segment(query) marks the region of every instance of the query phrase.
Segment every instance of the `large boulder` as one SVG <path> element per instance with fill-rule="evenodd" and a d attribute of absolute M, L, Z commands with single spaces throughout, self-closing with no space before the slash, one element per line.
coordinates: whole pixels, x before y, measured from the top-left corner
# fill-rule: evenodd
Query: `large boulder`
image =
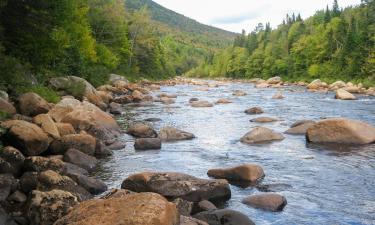
<path fill-rule="evenodd" d="M 327 143 L 350 144 L 369 144 L 375 142 L 375 127 L 360 121 L 342 118 L 337 118 L 335 119 L 329 119 L 323 120 L 311 127 L 307 131 L 307 140 L 311 142 L 322 143 Z"/>
<path fill-rule="evenodd" d="M 50 150 L 53 154 L 63 154 L 70 149 L 75 149 L 89 155 L 94 155 L 95 153 L 96 143 L 96 139 L 90 135 L 86 134 L 69 134 L 55 140 L 51 143 Z"/>
<path fill-rule="evenodd" d="M 44 132 L 48 134 L 52 137 L 56 139 L 56 138 L 60 138 L 59 130 L 58 129 L 55 123 L 51 117 L 47 114 L 39 114 L 33 118 L 33 122 L 41 127 Z"/>
<path fill-rule="evenodd" d="M 154 193 L 141 193 L 139 194 L 131 194 L 116 198 L 102 199 L 97 199 L 84 202 L 75 207 L 70 213 L 56 222 L 55 225 L 90 225 L 94 224 L 109 225 L 179 225 L 179 216 L 175 205 L 167 201 L 166 199 L 159 195 Z"/>
<path fill-rule="evenodd" d="M 10 173 L 16 176 L 20 175 L 24 162 L 25 158 L 23 154 L 18 150 L 10 146 L 7 146 L 0 150 L 0 173 Z"/>
<path fill-rule="evenodd" d="M 284 137 L 283 135 L 272 130 L 268 128 L 262 127 L 257 127 L 255 128 L 243 136 L 240 140 L 242 142 L 248 144 L 255 144 L 269 142 L 276 141 L 280 141 L 284 139 Z"/>
<path fill-rule="evenodd" d="M 43 192 L 36 190 L 32 192 L 28 205 L 27 214 L 30 221 L 30 224 L 35 225 L 53 225 L 56 220 L 66 215 L 78 202 L 76 197 L 70 193 L 66 191 L 60 190 L 52 190 L 47 192 Z"/>
<path fill-rule="evenodd" d="M 338 89 L 336 92 L 335 98 L 337 99 L 346 100 L 355 100 L 357 99 L 354 95 L 343 89 Z"/>
<path fill-rule="evenodd" d="M 182 173 L 159 173 L 145 172 L 132 175 L 123 181 L 121 188 L 139 192 L 153 192 L 158 193 L 168 198 L 173 199 L 180 198 L 188 201 L 197 202 L 202 200 L 219 201 L 225 201 L 230 199 L 231 193 L 229 185 L 226 180 L 213 180 L 201 179 Z"/>
<path fill-rule="evenodd" d="M 62 160 L 55 158 L 50 158 L 39 156 L 33 156 L 25 159 L 23 169 L 26 171 L 31 171 L 40 172 L 48 170 L 52 170 L 60 173 L 64 171 L 65 164 Z"/>
<path fill-rule="evenodd" d="M 131 125 L 130 125 L 127 131 L 127 133 L 137 138 L 153 138 L 157 137 L 157 133 L 156 132 L 150 125 L 143 123 L 136 123 Z"/>
<path fill-rule="evenodd" d="M 193 107 L 200 108 L 209 107 L 213 107 L 213 104 L 207 101 L 193 101 L 192 103 L 191 101 L 191 106 Z"/>
<path fill-rule="evenodd" d="M 68 176 L 73 179 L 76 183 L 84 188 L 89 192 L 94 195 L 103 193 L 103 192 L 107 191 L 108 188 L 106 184 L 102 181 L 101 180 L 86 176 L 86 175 L 75 173 L 73 173 Z"/>
<path fill-rule="evenodd" d="M 160 130 L 159 134 L 159 138 L 163 140 L 161 141 L 172 141 L 185 140 L 189 140 L 195 138 L 195 135 L 191 133 L 187 132 L 171 127 L 164 127 Z"/>
<path fill-rule="evenodd" d="M 261 114 L 265 112 L 261 109 L 263 108 L 257 107 L 253 107 L 248 109 L 247 110 L 246 108 L 245 113 L 250 115 Z"/>
<path fill-rule="evenodd" d="M 67 76 L 65 77 L 59 77 L 53 78 L 49 81 L 51 85 L 55 90 L 64 92 L 66 94 L 71 95 L 77 98 L 82 100 L 84 96 L 85 97 L 89 100 L 88 101 L 94 104 L 102 109 L 106 108 L 106 104 L 103 101 L 100 95 L 97 91 L 89 82 L 82 78 L 74 76 Z"/>
<path fill-rule="evenodd" d="M 252 221 L 245 215 L 240 212 L 234 210 L 228 209 L 218 209 L 220 210 L 215 210 L 205 211 L 194 215 L 194 218 L 204 221 L 211 225 L 254 225 L 256 224 Z"/>
<path fill-rule="evenodd" d="M 346 83 L 342 81 L 337 81 L 335 82 L 330 85 L 329 86 L 330 89 L 332 90 L 336 90 L 341 88 L 345 88 L 346 87 Z"/>
<path fill-rule="evenodd" d="M 20 112 L 24 115 L 33 117 L 39 114 L 46 113 L 51 109 L 51 107 L 49 103 L 37 94 L 35 93 L 29 92 L 20 96 L 18 100 L 19 102 L 19 106 Z"/>
<path fill-rule="evenodd" d="M 266 193 L 264 194 L 260 194 L 252 195 L 242 200 L 242 203 L 257 208 L 259 208 L 270 211 L 282 211 L 285 206 L 287 205 L 287 201 L 285 197 L 281 195 L 273 193 Z"/>
<path fill-rule="evenodd" d="M 21 151 L 24 155 L 31 156 L 38 155 L 46 151 L 49 145 L 50 141 L 48 136 L 41 128 L 34 124 L 25 121 L 19 120 L 10 120 L 2 123 L 1 125 L 8 130 L 4 136 L 3 134 L 3 141 L 7 144 L 15 147 Z"/>
<path fill-rule="evenodd" d="M 314 121 L 309 120 L 305 120 L 303 121 L 298 121 L 294 124 L 291 127 L 291 128 L 284 132 L 287 134 L 298 135 L 305 135 L 308 129 L 317 123 Z"/>
<path fill-rule="evenodd" d="M 73 126 L 76 131 L 85 131 L 90 134 L 99 139 L 104 140 L 111 140 L 120 135 L 120 128 L 114 118 L 94 105 L 90 103 L 85 101 L 81 102 L 75 99 L 64 98 L 50 110 L 49 114 L 56 122 L 69 123 Z"/>
<path fill-rule="evenodd" d="M 219 179 L 225 179 L 231 181 L 242 181 L 257 182 L 265 176 L 263 169 L 259 165 L 253 164 L 244 164 L 242 165 L 230 168 L 218 169 L 210 169 L 207 173 L 208 176 L 213 177 Z"/>
<path fill-rule="evenodd" d="M 16 109 L 15 108 L 11 103 L 6 100 L 2 98 L 0 98 L 0 112 L 6 113 L 6 114 L 11 116 L 17 113 Z"/>
<path fill-rule="evenodd" d="M 312 89 L 313 90 L 322 88 L 326 87 L 326 84 L 321 81 L 320 79 L 317 79 L 313 81 L 308 85 L 307 86 L 308 89 Z"/>
<path fill-rule="evenodd" d="M 78 150 L 74 149 L 70 149 L 64 154 L 64 158 L 63 158 L 65 162 L 68 162 L 78 166 L 90 172 L 91 171 L 95 170 L 96 166 L 97 168 L 98 161 L 95 157 L 88 155 Z"/>
<path fill-rule="evenodd" d="M 50 191 L 56 189 L 67 191 L 71 193 L 77 197 L 79 201 L 84 201 L 92 198 L 93 196 L 85 189 L 77 184 L 77 183 L 67 176 L 63 176 L 51 170 L 47 170 L 42 172 L 38 174 L 37 181 L 36 189 L 42 191 Z"/>
<path fill-rule="evenodd" d="M 76 132 L 73 126 L 69 123 L 55 123 L 56 126 L 61 137 L 62 136 L 63 136 L 71 134 L 76 134 Z"/>
<path fill-rule="evenodd" d="M 161 139 L 159 138 L 139 138 L 135 140 L 134 147 L 137 150 L 156 150 L 161 149 L 161 144 L 162 146 Z"/>

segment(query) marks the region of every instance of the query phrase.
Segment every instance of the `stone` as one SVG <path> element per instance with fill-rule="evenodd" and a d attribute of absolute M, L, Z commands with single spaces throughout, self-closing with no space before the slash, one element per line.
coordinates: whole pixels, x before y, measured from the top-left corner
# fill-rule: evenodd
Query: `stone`
<path fill-rule="evenodd" d="M 60 173 L 64 170 L 64 166 L 65 166 L 64 162 L 59 159 L 54 158 L 50 158 L 39 156 L 32 156 L 34 157 L 29 157 L 25 159 L 24 164 L 24 170 L 27 171 L 31 171 L 40 172 L 48 170 L 52 170 Z"/>
<path fill-rule="evenodd" d="M 337 99 L 344 100 L 355 100 L 357 99 L 354 95 L 343 89 L 338 89 L 336 92 L 335 98 Z"/>
<path fill-rule="evenodd" d="M 16 114 L 12 116 L 11 119 L 14 120 L 22 120 L 28 122 L 33 123 L 33 121 L 32 117 L 27 116 L 19 114 Z"/>
<path fill-rule="evenodd" d="M 15 180 L 13 176 L 9 174 L 0 174 L 0 202 L 1 202 L 7 199 L 7 198 L 10 194 L 12 190 L 12 187 L 15 181 Z"/>
<path fill-rule="evenodd" d="M 118 140 L 113 143 L 107 146 L 108 149 L 113 150 L 120 150 L 125 148 L 126 146 L 126 142 L 124 141 Z"/>
<path fill-rule="evenodd" d="M 19 180 L 20 188 L 21 191 L 27 194 L 31 192 L 31 191 L 36 189 L 38 184 L 38 173 L 36 172 L 25 172 L 20 178 Z"/>
<path fill-rule="evenodd" d="M 262 179 L 265 175 L 263 169 L 259 165 L 253 164 L 243 164 L 238 166 L 230 168 L 218 169 L 210 169 L 207 173 L 208 176 L 213 177 L 219 179 L 225 179 L 229 181 L 248 181 L 254 183 L 256 183 Z"/>
<path fill-rule="evenodd" d="M 127 84 L 128 83 L 130 82 L 123 76 L 115 74 L 110 74 L 109 76 L 109 80 L 111 84 L 115 84 L 117 81 L 121 81 Z"/>
<path fill-rule="evenodd" d="M 46 225 L 53 225 L 56 220 L 62 217 L 68 213 L 78 202 L 76 197 L 70 193 L 65 191 L 59 190 L 52 190 L 47 192 L 43 192 L 35 190 L 31 195 L 29 204 L 27 211 L 27 215 L 29 219 L 31 224 Z"/>
<path fill-rule="evenodd" d="M 16 191 L 10 195 L 7 199 L 9 201 L 19 203 L 23 203 L 27 201 L 27 196 L 23 193 L 17 190 L 18 191 Z"/>
<path fill-rule="evenodd" d="M 50 151 L 54 154 L 65 154 L 65 152 L 72 148 L 80 151 L 86 154 L 90 155 L 94 155 L 95 153 L 96 144 L 96 140 L 93 136 L 86 134 L 70 134 L 62 137 L 53 141 L 50 146 Z"/>
<path fill-rule="evenodd" d="M 161 173 L 145 172 L 143 173 L 133 174 L 123 181 L 123 182 L 120 188 L 138 192 L 153 192 L 158 193 L 169 199 L 174 199 L 179 198 L 193 202 L 198 202 L 202 200 L 209 200 L 215 202 L 225 201 L 230 199 L 231 193 L 229 185 L 226 180 L 219 180 L 201 179 L 182 173 Z"/>
<path fill-rule="evenodd" d="M 33 118 L 33 122 L 41 127 L 44 132 L 48 134 L 55 139 L 60 138 L 60 135 L 57 127 L 55 123 L 51 117 L 47 114 L 39 114 Z"/>
<path fill-rule="evenodd" d="M 282 93 L 283 92 L 278 92 L 271 98 L 274 99 L 284 99 L 284 97 Z"/>
<path fill-rule="evenodd" d="M 257 107 L 253 107 L 251 108 L 250 108 L 246 110 L 245 111 L 246 114 L 254 115 L 257 114 L 261 114 L 265 112 L 261 109 L 263 108 Z"/>
<path fill-rule="evenodd" d="M 66 135 L 75 134 L 76 134 L 76 132 L 73 126 L 69 123 L 55 123 L 56 126 L 61 137 Z"/>
<path fill-rule="evenodd" d="M 273 84 L 271 85 L 276 84 L 282 83 L 282 81 L 281 77 L 277 76 L 270 78 L 266 81 L 268 84 Z"/>
<path fill-rule="evenodd" d="M 178 198 L 173 201 L 174 205 L 175 204 L 180 215 L 186 216 L 190 216 L 190 215 L 192 212 L 193 207 L 194 203 L 180 198 Z"/>
<path fill-rule="evenodd" d="M 159 134 L 159 138 L 163 141 L 171 141 L 186 140 L 190 140 L 196 137 L 195 136 L 195 135 L 191 133 L 187 132 L 171 127 L 164 127 L 160 130 Z"/>
<path fill-rule="evenodd" d="M 267 117 L 259 117 L 257 118 L 249 120 L 252 122 L 261 123 L 267 123 L 274 122 L 278 121 L 278 119 Z"/>
<path fill-rule="evenodd" d="M 139 102 L 143 101 L 145 96 L 144 97 L 143 93 L 138 90 L 134 90 L 131 95 L 134 102 Z"/>
<path fill-rule="evenodd" d="M 42 191 L 50 191 L 56 189 L 67 191 L 71 193 L 75 196 L 77 197 L 78 201 L 84 201 L 92 198 L 93 197 L 87 190 L 80 186 L 74 181 L 70 178 L 66 176 L 61 175 L 51 170 L 47 170 L 42 172 L 38 174 L 38 181 L 36 189 Z"/>
<path fill-rule="evenodd" d="M 345 88 L 346 87 L 346 83 L 342 81 L 337 81 L 333 83 L 328 87 L 332 90 L 336 90 L 341 88 Z"/>
<path fill-rule="evenodd" d="M 259 83 L 258 83 L 254 86 L 257 88 L 267 88 L 271 86 L 267 83 L 265 82 L 261 82 Z"/>
<path fill-rule="evenodd" d="M 204 221 L 211 225 L 254 225 L 256 224 L 245 215 L 237 211 L 229 209 L 217 209 L 219 210 L 215 210 L 205 211 L 194 215 L 194 218 Z"/>
<path fill-rule="evenodd" d="M 103 142 L 99 140 L 97 140 L 96 143 L 95 153 L 94 156 L 98 158 L 101 158 L 113 155 L 113 152 L 106 146 L 105 146 Z"/>
<path fill-rule="evenodd" d="M 71 163 L 80 167 L 90 172 L 94 171 L 96 169 L 98 162 L 98 160 L 94 157 L 86 154 L 78 150 L 71 148 L 64 154 L 64 161 L 67 162 Z"/>
<path fill-rule="evenodd" d="M 243 136 L 240 140 L 242 142 L 248 144 L 255 144 L 269 142 L 276 141 L 280 141 L 284 139 L 284 137 L 283 135 L 272 130 L 268 128 L 262 127 L 255 127 L 255 128 Z"/>
<path fill-rule="evenodd" d="M 84 188 L 89 192 L 94 195 L 100 194 L 106 191 L 107 191 L 108 188 L 106 184 L 102 181 L 101 180 L 86 176 L 87 175 L 79 174 L 73 174 L 75 173 L 69 175 L 69 177 L 73 179 L 76 183 Z"/>
<path fill-rule="evenodd" d="M 89 82 L 82 78 L 74 76 L 67 76 L 65 77 L 57 77 L 50 79 L 50 83 L 53 88 L 58 91 L 63 91 L 67 94 L 74 96 L 74 97 L 82 100 L 84 97 L 88 99 L 88 101 L 102 109 L 106 109 L 106 105 L 103 101 L 99 93 L 98 92 Z"/>
<path fill-rule="evenodd" d="M 302 125 L 306 123 L 317 123 L 313 120 L 299 120 L 295 122 L 289 127 L 292 128 Z"/>
<path fill-rule="evenodd" d="M 357 145 L 365 144 L 369 144 L 375 142 L 375 127 L 366 123 L 356 120 L 347 119 L 343 118 L 336 118 L 334 119 L 328 119 L 320 121 L 308 129 L 306 135 L 308 142 L 323 143 L 351 144 Z"/>
<path fill-rule="evenodd" d="M 172 94 L 162 93 L 157 96 L 160 98 L 177 98 L 177 94 Z"/>
<path fill-rule="evenodd" d="M 309 121 L 305 120 L 307 121 L 301 121 L 298 125 L 294 124 L 291 126 L 292 127 L 283 133 L 289 134 L 296 135 L 305 135 L 308 129 L 317 123 L 314 121 Z"/>
<path fill-rule="evenodd" d="M 24 155 L 31 156 L 38 155 L 42 153 L 47 150 L 50 141 L 47 135 L 41 128 L 34 124 L 25 121 L 19 120 L 10 120 L 2 123 L 1 125 L 8 130 L 6 134 L 2 136 L 4 143 L 15 147 L 21 151 Z"/>
<path fill-rule="evenodd" d="M 150 125 L 143 123 L 136 123 L 131 125 L 130 125 L 127 131 L 127 133 L 137 138 L 153 138 L 157 137 L 157 133 L 156 132 Z"/>
<path fill-rule="evenodd" d="M 6 168 L 8 169 L 4 170 L 4 167 L 0 167 L 0 173 L 10 173 L 17 177 L 20 175 L 24 162 L 25 158 L 23 154 L 18 150 L 17 149 L 10 146 L 7 146 L 0 150 L 0 159 L 5 160 L 3 161 L 7 164 Z"/>
<path fill-rule="evenodd" d="M 161 139 L 159 138 L 139 138 L 135 140 L 134 147 L 137 150 L 156 150 L 161 149 Z"/>
<path fill-rule="evenodd" d="M 308 89 L 313 89 L 313 90 L 325 87 L 324 83 L 319 79 L 317 79 L 313 81 L 308 85 L 307 86 Z"/>
<path fill-rule="evenodd" d="M 202 108 L 203 107 L 213 107 L 213 104 L 207 101 L 193 101 L 192 103 L 191 101 L 191 106 L 194 107 L 198 108 L 198 107 Z"/>
<path fill-rule="evenodd" d="M 6 116 L 11 116 L 17 113 L 17 111 L 15 107 L 9 102 L 6 100 L 2 98 L 0 98 L 0 112 L 6 113 L 8 115 Z"/>
<path fill-rule="evenodd" d="M 263 194 L 260 194 L 252 195 L 242 200 L 242 203 L 253 207 L 258 208 L 269 211 L 274 211 L 274 212 L 278 211 L 282 211 L 285 206 L 287 205 L 287 201 L 285 197 L 281 195 L 273 193 L 267 193 Z"/>
<path fill-rule="evenodd" d="M 233 103 L 231 100 L 227 99 L 220 99 L 216 101 L 216 104 L 228 104 Z"/>
<path fill-rule="evenodd" d="M 174 104 L 175 102 L 176 101 L 172 98 L 162 97 L 161 99 L 160 97 L 160 102 L 167 105 Z"/>
<path fill-rule="evenodd" d="M 199 99 L 194 97 L 195 98 L 190 98 L 189 101 L 189 103 L 196 102 L 194 101 L 199 101 Z"/>
<path fill-rule="evenodd" d="M 108 140 L 113 139 L 120 135 L 120 128 L 114 118 L 94 105 L 90 103 L 85 101 L 81 102 L 75 99 L 64 98 L 50 110 L 49 115 L 58 123 L 70 123 L 74 128 L 77 132 L 84 131 L 101 140 Z"/>
<path fill-rule="evenodd" d="M 247 93 L 241 90 L 235 90 L 233 93 L 234 96 L 246 96 L 247 94 Z"/>
<path fill-rule="evenodd" d="M 180 216 L 180 225 L 209 225 L 209 224 L 205 222 L 191 217 L 185 216 Z"/>
<path fill-rule="evenodd" d="M 19 103 L 19 107 L 21 114 L 33 117 L 40 114 L 47 113 L 50 109 L 51 107 L 49 103 L 37 94 L 35 93 L 29 92 L 20 96 L 18 100 Z"/>
<path fill-rule="evenodd" d="M 217 208 L 213 203 L 207 200 L 203 200 L 199 202 L 194 205 L 193 210 L 193 214 L 194 214 L 205 211 L 216 210 Z"/>
<path fill-rule="evenodd" d="M 110 114 L 111 113 L 115 115 L 121 115 L 123 110 L 122 111 L 122 107 L 121 104 L 113 102 L 112 101 L 109 105 Z"/>
<path fill-rule="evenodd" d="M 113 101 L 114 102 L 120 104 L 127 104 L 133 102 L 133 100 L 132 96 L 126 95 L 120 95 L 122 96 L 115 97 Z"/>
<path fill-rule="evenodd" d="M 154 193 L 140 193 L 136 194 L 127 195 L 118 198 L 100 199 L 96 199 L 84 202 L 75 207 L 69 214 L 57 221 L 54 225 L 91 225 L 95 224 L 106 225 L 179 225 L 179 216 L 175 205 L 167 201 L 166 199 L 159 195 Z"/>
<path fill-rule="evenodd" d="M 108 105 L 112 100 L 113 102 L 113 97 L 111 93 L 112 92 L 102 91 L 97 91 L 98 96 L 99 96 L 104 103 L 104 104 Z"/>
<path fill-rule="evenodd" d="M 90 173 L 87 170 L 74 164 L 67 162 L 64 163 L 64 168 L 62 174 L 67 176 L 71 177 L 72 174 L 80 174 L 87 175 Z"/>

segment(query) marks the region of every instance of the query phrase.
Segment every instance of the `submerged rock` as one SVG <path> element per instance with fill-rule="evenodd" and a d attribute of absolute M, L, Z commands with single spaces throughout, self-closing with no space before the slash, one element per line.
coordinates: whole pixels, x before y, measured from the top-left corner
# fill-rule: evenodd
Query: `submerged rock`
<path fill-rule="evenodd" d="M 233 93 L 234 96 L 245 96 L 248 94 L 246 92 L 239 90 L 235 90 Z"/>
<path fill-rule="evenodd" d="M 267 123 L 274 122 L 278 121 L 278 119 L 267 117 L 259 117 L 257 118 L 249 120 L 252 122 L 263 123 Z"/>
<path fill-rule="evenodd" d="M 194 215 L 194 218 L 204 221 L 211 225 L 254 225 L 256 224 L 252 221 L 245 215 L 240 212 L 229 209 L 218 209 L 220 210 L 215 210 L 205 211 Z"/>
<path fill-rule="evenodd" d="M 335 98 L 337 99 L 346 100 L 355 100 L 357 99 L 354 95 L 343 89 L 338 89 L 336 92 Z"/>
<path fill-rule="evenodd" d="M 135 140 L 134 148 L 137 150 L 156 150 L 161 149 L 161 139 L 159 138 L 139 138 Z"/>
<path fill-rule="evenodd" d="M 168 198 L 174 199 L 179 198 L 189 201 L 198 202 L 202 200 L 219 201 L 225 201 L 230 199 L 231 193 L 229 185 L 226 180 L 213 180 L 201 179 L 182 173 L 159 173 L 145 172 L 132 175 L 123 181 L 121 187 L 132 191 L 141 192 L 153 192 L 158 193 Z"/>
<path fill-rule="evenodd" d="M 221 179 L 225 179 L 231 181 L 243 181 L 256 182 L 263 178 L 265 175 L 263 169 L 259 165 L 251 164 L 244 164 L 242 165 L 230 168 L 220 169 L 212 169 L 207 172 L 208 176 Z"/>
<path fill-rule="evenodd" d="M 263 108 L 257 107 L 253 107 L 251 108 L 250 108 L 246 110 L 245 111 L 246 114 L 254 115 L 257 114 L 261 114 L 265 112 L 261 109 Z"/>
<path fill-rule="evenodd" d="M 227 99 L 220 99 L 216 101 L 216 104 L 228 104 L 233 103 L 231 100 Z"/>
<path fill-rule="evenodd" d="M 278 92 L 271 98 L 274 99 L 284 99 L 284 97 L 282 93 L 283 92 Z"/>
<path fill-rule="evenodd" d="M 41 128 L 34 124 L 25 121 L 19 120 L 8 120 L 10 121 L 3 122 L 2 126 L 8 129 L 7 133 L 2 137 L 5 143 L 9 145 L 13 146 L 20 150 L 24 155 L 31 156 L 38 155 L 42 153 L 47 150 L 50 141 L 47 135 Z"/>
<path fill-rule="evenodd" d="M 255 144 L 268 142 L 275 141 L 280 141 L 284 139 L 284 137 L 283 135 L 272 130 L 268 128 L 262 127 L 257 127 L 255 128 L 243 136 L 240 140 L 242 142 L 248 144 Z"/>
<path fill-rule="evenodd" d="M 205 107 L 213 107 L 213 104 L 207 101 L 193 101 L 192 103 L 191 101 L 191 106 L 194 107 L 202 107 L 200 108 Z"/>
<path fill-rule="evenodd" d="M 142 193 L 138 194 L 132 194 L 117 198 L 101 199 L 97 199 L 84 202 L 75 207 L 70 213 L 56 222 L 55 225 L 67 225 L 71 224 L 90 225 L 96 224 L 107 225 L 123 225 L 127 224 L 131 225 L 175 225 L 179 224 L 179 216 L 175 205 L 167 201 L 166 199 L 159 195 L 154 193 Z"/>
<path fill-rule="evenodd" d="M 327 143 L 350 144 L 369 144 L 375 142 L 375 127 L 360 121 L 342 118 L 335 119 L 329 119 L 323 120 L 308 129 L 306 137 L 308 141 L 318 143 Z"/>
<path fill-rule="evenodd" d="M 242 200 L 242 203 L 256 208 L 260 208 L 264 210 L 273 211 L 282 211 L 285 206 L 287 205 L 287 201 L 285 197 L 281 195 L 273 193 L 268 193 L 264 194 L 258 194 L 250 196 Z"/>
<path fill-rule="evenodd" d="M 153 138 L 157 137 L 157 133 L 156 132 L 150 125 L 143 123 L 136 123 L 131 125 L 130 125 L 127 131 L 127 133 L 137 138 Z"/>
<path fill-rule="evenodd" d="M 195 135 L 191 133 L 187 132 L 171 127 L 165 127 L 161 129 L 159 133 L 159 138 L 163 141 L 172 141 L 185 140 L 189 140 L 195 138 Z"/>

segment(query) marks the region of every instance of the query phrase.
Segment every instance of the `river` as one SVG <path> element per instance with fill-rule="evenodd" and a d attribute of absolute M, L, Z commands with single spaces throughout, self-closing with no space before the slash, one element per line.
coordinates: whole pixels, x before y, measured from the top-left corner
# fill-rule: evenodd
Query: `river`
<path fill-rule="evenodd" d="M 357 119 L 375 125 L 375 98 L 363 96 L 356 101 L 343 101 L 334 99 L 334 93 L 311 93 L 300 87 L 285 87 L 283 93 L 286 99 L 280 100 L 271 99 L 278 89 L 256 89 L 252 84 L 240 83 L 231 83 L 206 91 L 198 90 L 199 86 L 186 85 L 168 86 L 162 87 L 161 92 L 177 94 L 176 104 L 164 105 L 160 103 L 124 105 L 125 115 L 118 118 L 119 122 L 124 124 L 149 118 L 160 118 L 161 121 L 152 123 L 156 130 L 168 125 L 193 133 L 198 137 L 194 140 L 169 143 L 163 143 L 162 149 L 157 151 L 135 151 L 133 147 L 133 138 L 125 134 L 122 138 L 127 141 L 127 149 L 115 151 L 113 156 L 101 161 L 101 169 L 96 175 L 107 183 L 110 188 L 119 188 L 123 180 L 132 173 L 147 171 L 170 172 L 181 172 L 207 179 L 207 170 L 212 168 L 232 166 L 244 163 L 255 163 L 262 166 L 266 175 L 261 184 L 270 185 L 269 189 L 287 197 L 288 204 L 282 212 L 274 213 L 252 208 L 242 204 L 241 199 L 247 196 L 265 190 L 253 187 L 243 188 L 231 186 L 232 197 L 225 206 L 245 213 L 257 224 L 375 224 L 375 145 L 355 147 L 325 146 L 307 144 L 304 136 L 285 135 L 284 141 L 260 145 L 247 145 L 239 142 L 240 138 L 258 124 L 248 121 L 256 117 L 244 113 L 245 109 L 255 106 L 261 106 L 265 112 L 262 116 L 277 117 L 280 121 L 260 125 L 282 132 L 288 129 L 291 124 L 298 120 L 305 119 L 319 120 L 323 118 L 338 117 Z M 233 104 L 216 105 L 211 108 L 193 108 L 189 106 L 188 100 L 193 97 L 214 102 L 220 98 L 232 99 Z M 248 96 L 236 97 L 231 94 L 235 90 L 245 90 Z"/>

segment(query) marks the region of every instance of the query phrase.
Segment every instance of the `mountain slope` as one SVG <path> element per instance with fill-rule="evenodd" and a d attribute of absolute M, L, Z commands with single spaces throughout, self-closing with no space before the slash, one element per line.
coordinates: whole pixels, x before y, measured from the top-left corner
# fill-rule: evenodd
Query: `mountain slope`
<path fill-rule="evenodd" d="M 205 41 L 204 42 L 205 45 L 209 45 L 209 47 L 221 48 L 230 45 L 237 34 L 210 26 L 202 24 L 194 20 L 182 15 L 175 12 L 164 7 L 151 0 L 125 0 L 126 7 L 128 11 L 133 11 L 138 10 L 145 6 L 147 7 L 150 13 L 153 20 L 175 31 L 181 32 L 187 35 L 194 36 L 197 42 Z"/>

